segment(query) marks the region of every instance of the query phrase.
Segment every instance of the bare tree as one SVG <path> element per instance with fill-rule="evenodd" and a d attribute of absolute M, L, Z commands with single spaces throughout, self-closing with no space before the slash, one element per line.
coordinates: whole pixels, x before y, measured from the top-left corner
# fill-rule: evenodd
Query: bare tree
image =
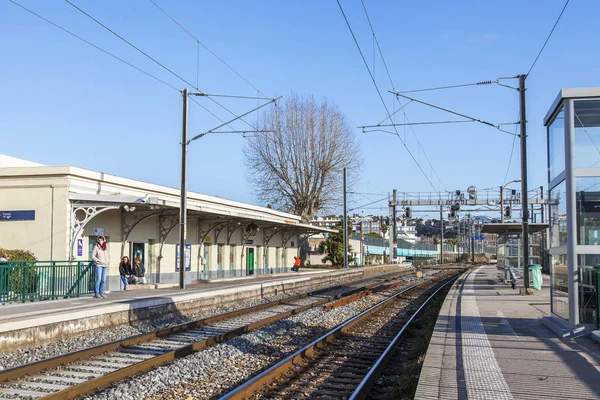
<path fill-rule="evenodd" d="M 341 199 L 342 185 L 342 171 L 345 166 L 352 180 L 355 176 L 359 165 L 359 149 L 351 129 L 338 107 L 325 99 L 318 103 L 312 96 L 301 96 L 293 93 L 286 99 L 285 104 L 273 108 L 263 116 L 260 128 L 271 132 L 260 133 L 250 138 L 244 151 L 248 178 L 259 201 L 268 204 L 277 209 L 290 212 L 300 216 L 304 222 L 309 222 L 318 210 L 330 208 L 338 204 Z"/>

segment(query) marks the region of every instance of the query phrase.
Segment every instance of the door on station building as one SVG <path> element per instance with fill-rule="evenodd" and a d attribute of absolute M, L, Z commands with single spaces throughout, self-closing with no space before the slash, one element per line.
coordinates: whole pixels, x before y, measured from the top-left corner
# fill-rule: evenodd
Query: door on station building
<path fill-rule="evenodd" d="M 134 263 L 134 262 L 137 257 L 139 257 L 142 263 L 144 263 L 145 245 L 144 243 L 132 243 L 131 248 L 131 250 L 130 261 L 133 267 Z"/>
<path fill-rule="evenodd" d="M 248 248 L 247 251 L 247 275 L 249 276 L 254 274 L 254 248 Z"/>
<path fill-rule="evenodd" d="M 99 236 L 95 236 L 92 235 L 88 236 L 88 259 L 91 260 L 91 257 L 93 250 L 97 243 L 98 239 Z M 109 256 L 110 254 L 110 240 L 109 236 L 105 236 L 105 239 L 107 243 L 107 245 L 109 249 Z"/>

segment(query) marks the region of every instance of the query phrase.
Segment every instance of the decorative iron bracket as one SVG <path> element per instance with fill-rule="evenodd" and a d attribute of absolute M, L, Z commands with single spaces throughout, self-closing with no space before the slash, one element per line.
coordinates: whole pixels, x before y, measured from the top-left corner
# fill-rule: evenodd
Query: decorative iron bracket
<path fill-rule="evenodd" d="M 76 240 L 85 226 L 96 216 L 106 211 L 111 210 L 119 209 L 121 205 L 107 204 L 95 204 L 73 203 L 71 205 L 71 224 L 70 247 L 70 252 L 69 257 L 74 260 L 73 252 Z"/>
<path fill-rule="evenodd" d="M 132 212 L 121 212 L 121 237 L 123 238 L 122 242 L 121 251 L 121 257 L 125 256 L 125 246 L 130 235 L 133 230 L 141 223 L 155 216 L 163 215 L 165 211 L 152 211 L 148 211 Z"/>

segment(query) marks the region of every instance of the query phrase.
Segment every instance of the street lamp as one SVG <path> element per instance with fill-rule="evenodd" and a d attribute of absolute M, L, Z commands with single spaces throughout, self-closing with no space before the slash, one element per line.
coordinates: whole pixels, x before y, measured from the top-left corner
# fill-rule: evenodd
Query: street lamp
<path fill-rule="evenodd" d="M 521 182 L 521 179 L 515 179 L 517 180 L 513 180 L 505 184 L 504 186 L 500 187 L 500 195 L 501 215 L 501 223 L 504 223 L 504 201 L 503 197 L 504 189 L 509 185 L 513 183 L 520 182 Z"/>

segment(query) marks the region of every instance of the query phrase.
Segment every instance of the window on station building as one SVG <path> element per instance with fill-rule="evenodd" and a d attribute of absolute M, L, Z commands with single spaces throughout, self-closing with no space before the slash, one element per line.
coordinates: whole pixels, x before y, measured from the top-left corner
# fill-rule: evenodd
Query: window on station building
<path fill-rule="evenodd" d="M 229 267 L 232 272 L 235 268 L 235 245 L 230 245 L 229 248 Z"/>
<path fill-rule="evenodd" d="M 223 258 L 224 244 L 220 243 L 219 242 L 217 249 L 217 266 L 220 270 L 222 268 L 223 264 Z"/>

